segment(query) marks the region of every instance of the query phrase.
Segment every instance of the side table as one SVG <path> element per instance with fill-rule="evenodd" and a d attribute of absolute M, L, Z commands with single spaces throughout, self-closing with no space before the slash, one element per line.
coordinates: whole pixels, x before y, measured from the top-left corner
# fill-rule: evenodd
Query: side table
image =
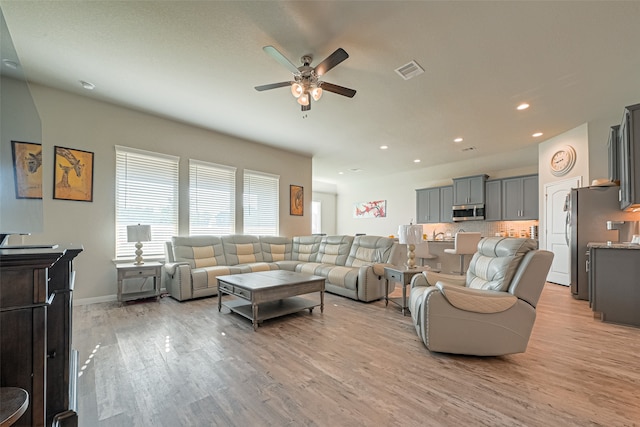
<path fill-rule="evenodd" d="M 437 271 L 427 267 L 421 267 L 417 266 L 413 268 L 408 268 L 405 266 L 400 267 L 385 267 L 384 270 L 386 282 L 385 303 L 386 307 L 390 301 L 400 306 L 402 310 L 402 314 L 405 315 L 405 310 L 408 309 L 406 290 L 414 275 L 422 273 L 424 271 Z M 402 284 L 402 297 L 390 298 L 388 297 L 389 291 L 389 282 L 396 282 Z"/>
<path fill-rule="evenodd" d="M 160 295 L 162 271 L 162 263 L 156 262 L 146 262 L 143 264 L 137 265 L 133 263 L 121 264 L 116 264 L 117 272 L 118 287 L 117 294 L 117 298 L 119 302 L 152 297 L 157 297 Z M 153 289 L 144 291 L 123 293 L 123 281 L 127 279 L 140 278 L 148 278 L 153 277 Z"/>

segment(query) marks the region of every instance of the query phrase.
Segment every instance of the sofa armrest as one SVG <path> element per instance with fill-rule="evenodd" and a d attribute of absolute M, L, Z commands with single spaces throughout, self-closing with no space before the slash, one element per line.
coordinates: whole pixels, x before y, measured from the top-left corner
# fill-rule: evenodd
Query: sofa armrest
<path fill-rule="evenodd" d="M 386 281 L 384 277 L 384 267 L 382 267 L 382 273 L 378 274 L 376 271 L 376 264 L 372 264 L 370 265 L 364 265 L 359 267 L 358 272 L 358 281 L 357 298 L 358 300 L 368 302 L 377 300 L 385 297 L 386 291 Z"/>
<path fill-rule="evenodd" d="M 450 304 L 459 309 L 471 312 L 480 313 L 496 313 L 504 311 L 515 305 L 518 299 L 510 293 L 490 290 L 474 289 L 442 282 L 437 282 L 436 287 L 447 300 Z"/>
<path fill-rule="evenodd" d="M 421 274 L 417 274 L 413 276 L 411 283 L 411 288 L 418 286 L 435 286 L 438 282 L 442 282 L 453 285 L 460 286 L 464 287 L 466 283 L 466 277 L 464 276 L 455 275 L 440 273 L 433 271 L 425 271 Z"/>
<path fill-rule="evenodd" d="M 176 272 L 178 266 L 183 265 L 190 265 L 186 262 L 168 262 L 164 264 L 164 267 L 166 272 L 169 276 L 173 276 Z"/>
<path fill-rule="evenodd" d="M 372 266 L 374 274 L 378 275 L 378 276 L 382 277 L 385 275 L 384 268 L 387 267 L 394 267 L 394 265 L 389 263 L 376 263 L 372 265 Z"/>
<path fill-rule="evenodd" d="M 164 265 L 167 276 L 167 283 L 166 288 L 170 295 L 177 300 L 181 301 L 193 298 L 191 268 L 187 262 L 180 262 L 176 263 L 168 263 Z"/>

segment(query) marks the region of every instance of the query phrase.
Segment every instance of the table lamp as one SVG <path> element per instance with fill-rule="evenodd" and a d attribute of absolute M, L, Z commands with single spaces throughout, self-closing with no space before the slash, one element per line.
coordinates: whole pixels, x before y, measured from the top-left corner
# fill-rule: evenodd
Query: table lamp
<path fill-rule="evenodd" d="M 420 243 L 423 239 L 423 230 L 422 225 L 414 225 L 411 224 L 407 225 L 403 225 L 399 226 L 398 234 L 399 238 L 399 244 L 407 244 L 407 267 L 411 269 L 415 267 L 415 245 Z"/>
<path fill-rule="evenodd" d="M 127 226 L 127 242 L 135 242 L 136 251 L 135 252 L 136 256 L 134 264 L 139 265 L 144 264 L 142 256 L 143 251 L 142 250 L 143 242 L 151 241 L 151 236 L 150 225 L 131 225 Z"/>

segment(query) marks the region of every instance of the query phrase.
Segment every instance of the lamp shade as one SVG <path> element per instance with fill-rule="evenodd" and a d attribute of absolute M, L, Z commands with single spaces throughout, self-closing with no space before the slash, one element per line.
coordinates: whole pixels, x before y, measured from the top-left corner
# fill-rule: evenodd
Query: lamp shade
<path fill-rule="evenodd" d="M 151 234 L 150 225 L 143 225 L 137 224 L 139 225 L 131 225 L 127 226 L 127 242 L 144 242 L 151 241 Z"/>
<path fill-rule="evenodd" d="M 401 225 L 398 230 L 399 242 L 401 244 L 419 244 L 423 239 L 423 229 L 421 225 Z"/>

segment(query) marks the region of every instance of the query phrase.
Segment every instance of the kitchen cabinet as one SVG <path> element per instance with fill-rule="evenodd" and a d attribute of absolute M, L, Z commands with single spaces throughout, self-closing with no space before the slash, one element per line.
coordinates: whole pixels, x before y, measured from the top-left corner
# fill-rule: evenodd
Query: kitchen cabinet
<path fill-rule="evenodd" d="M 446 186 L 444 187 L 440 187 L 440 222 L 445 223 L 453 223 L 453 186 Z"/>
<path fill-rule="evenodd" d="M 621 126 L 617 125 L 610 128 L 608 143 L 608 176 L 609 180 L 613 182 L 620 180 L 619 166 L 620 162 L 619 149 L 619 127 Z"/>
<path fill-rule="evenodd" d="M 440 188 L 427 188 L 425 189 L 416 190 L 416 198 L 417 196 L 416 205 L 416 223 L 436 223 L 440 222 Z"/>
<path fill-rule="evenodd" d="M 452 186 L 428 188 L 416 190 L 416 223 L 431 223 L 452 222 L 452 206 L 453 190 Z"/>
<path fill-rule="evenodd" d="M 485 189 L 485 221 L 498 221 L 502 219 L 502 180 L 492 180 L 486 182 Z"/>
<path fill-rule="evenodd" d="M 618 139 L 620 160 L 619 164 L 620 184 L 620 209 L 633 209 L 640 206 L 640 104 L 636 104 L 625 108 L 622 122 L 619 129 L 619 135 Z"/>
<path fill-rule="evenodd" d="M 453 179 L 453 205 L 456 206 L 464 205 L 485 204 L 485 183 L 488 175 L 478 175 L 474 176 Z"/>
<path fill-rule="evenodd" d="M 595 313 L 599 313 L 602 321 L 640 326 L 640 284 L 637 279 L 640 275 L 640 246 L 632 245 L 615 244 L 611 246 L 604 244 L 589 244 L 589 284 L 591 308 Z"/>
<path fill-rule="evenodd" d="M 502 220 L 534 220 L 538 219 L 538 175 L 529 175 L 527 176 L 515 177 L 502 179 Z"/>

